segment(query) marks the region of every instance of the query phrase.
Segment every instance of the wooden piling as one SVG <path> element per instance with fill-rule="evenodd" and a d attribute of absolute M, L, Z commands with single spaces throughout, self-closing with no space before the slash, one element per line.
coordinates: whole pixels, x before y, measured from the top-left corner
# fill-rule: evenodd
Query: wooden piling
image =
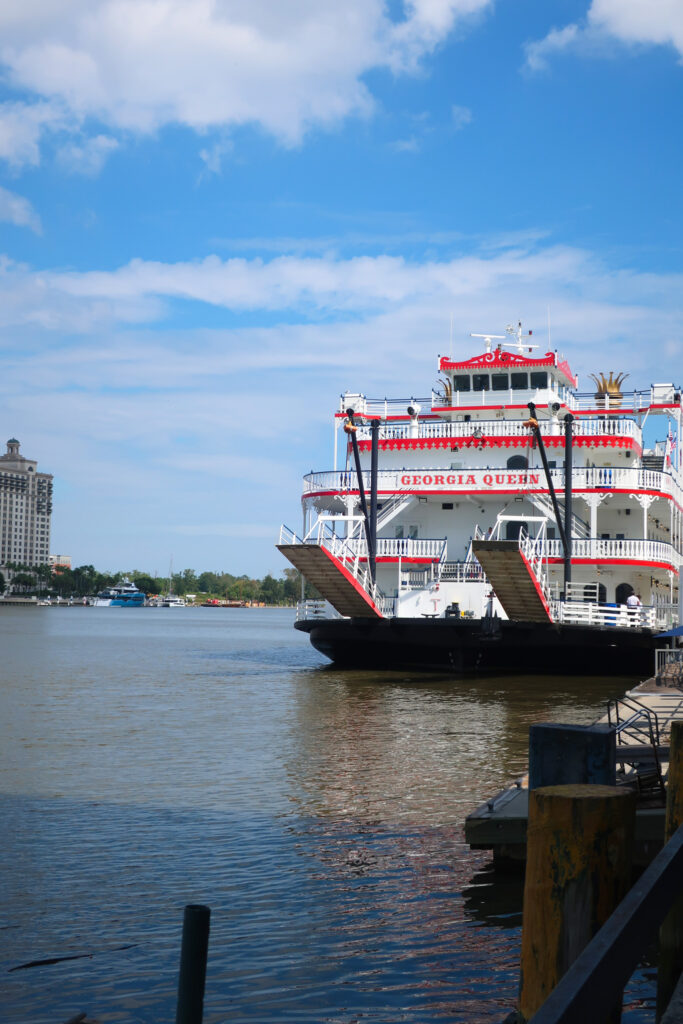
<path fill-rule="evenodd" d="M 176 1018 L 176 1024 L 202 1024 L 204 995 L 210 923 L 210 908 L 203 905 L 186 905 L 184 912 Z"/>
<path fill-rule="evenodd" d="M 660 931 L 660 949 L 657 990 L 657 1005 L 656 1020 L 659 1021 L 664 1013 L 675 990 L 677 982 L 683 970 L 683 892 L 679 892 L 672 900 L 672 907 L 662 924 Z M 665 825 L 665 842 L 669 841 L 683 822 L 683 722 L 673 721 L 671 727 L 669 763 Z"/>
<path fill-rule="evenodd" d="M 542 787 L 530 792 L 527 840 L 527 862 L 524 894 L 520 997 L 520 1014 L 528 1021 L 540 1007 L 568 968 L 622 899 L 630 885 L 636 797 L 632 790 L 601 785 L 563 785 Z M 610 1020 L 619 1020 L 620 1008 Z"/>

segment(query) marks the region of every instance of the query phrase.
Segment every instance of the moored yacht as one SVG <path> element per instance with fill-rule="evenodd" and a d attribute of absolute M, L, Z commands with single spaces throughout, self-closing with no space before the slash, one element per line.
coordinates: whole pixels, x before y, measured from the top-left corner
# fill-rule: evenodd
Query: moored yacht
<path fill-rule="evenodd" d="M 627 374 L 597 373 L 592 390 L 582 393 L 568 362 L 553 351 L 540 354 L 520 325 L 501 335 L 476 335 L 485 350 L 467 359 L 439 358 L 440 379 L 428 398 L 374 401 L 359 393 L 344 393 L 335 416 L 335 460 L 333 468 L 303 478 L 304 527 L 300 537 L 283 526 L 278 547 L 319 591 L 325 601 L 299 605 L 296 627 L 309 633 L 313 645 L 337 662 L 362 665 L 447 665 L 458 671 L 523 671 L 631 674 L 650 669 L 655 635 L 678 621 L 679 570 L 682 559 L 683 483 L 680 452 L 681 390 L 669 382 L 630 392 L 622 389 Z M 649 441 L 656 419 L 662 424 L 659 440 Z"/>
<path fill-rule="evenodd" d="M 90 602 L 91 606 L 102 607 L 108 606 L 119 607 L 143 607 L 145 603 L 145 594 L 138 589 L 131 581 L 126 579 L 117 584 L 109 587 L 99 592 Z"/>

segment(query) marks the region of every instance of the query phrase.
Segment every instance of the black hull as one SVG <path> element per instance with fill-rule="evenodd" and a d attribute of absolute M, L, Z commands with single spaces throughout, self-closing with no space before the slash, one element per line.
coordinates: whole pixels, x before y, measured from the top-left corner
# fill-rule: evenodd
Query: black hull
<path fill-rule="evenodd" d="M 362 668 L 447 668 L 458 674 L 492 674 L 605 675 L 650 677 L 654 670 L 655 637 L 650 630 L 605 628 L 593 626 L 533 623 L 496 619 L 420 619 L 406 618 L 384 619 L 350 618 L 300 621 L 295 627 L 308 633 L 314 647 L 338 665 Z"/>

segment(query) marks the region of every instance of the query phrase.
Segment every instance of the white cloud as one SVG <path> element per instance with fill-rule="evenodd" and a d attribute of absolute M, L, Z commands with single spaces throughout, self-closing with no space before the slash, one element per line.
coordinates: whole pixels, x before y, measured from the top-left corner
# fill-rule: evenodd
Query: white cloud
<path fill-rule="evenodd" d="M 205 261 L 171 264 L 137 261 L 110 272 L 38 271 L 10 261 L 0 261 L 0 314 L 10 325 L 0 332 L 3 371 L 0 377 L 0 406 L 7 433 L 21 438 L 23 450 L 56 478 L 54 543 L 81 562 L 154 568 L 175 551 L 177 565 L 211 566 L 220 550 L 230 570 L 255 572 L 269 568 L 270 547 L 261 542 L 275 534 L 280 517 L 296 525 L 302 472 L 332 468 L 333 414 L 341 390 L 360 390 L 372 397 L 426 396 L 436 377 L 436 354 L 449 352 L 450 317 L 454 317 L 454 354 L 472 355 L 471 331 L 499 331 L 507 323 L 520 317 L 542 347 L 547 343 L 545 325 L 550 305 L 553 343 L 581 374 L 610 369 L 631 371 L 630 385 L 647 386 L 653 378 L 652 351 L 665 352 L 674 378 L 680 365 L 683 276 L 615 268 L 584 250 L 554 245 L 531 233 L 504 241 L 500 238 L 440 260 L 409 261 L 384 257 Z M 230 311 L 231 328 L 157 326 L 169 300 L 197 303 L 183 311 L 182 322 L 202 323 L 204 303 Z M 135 509 L 135 519 L 123 523 L 111 493 L 126 495 Z M 248 327 L 238 320 L 242 309 L 249 310 Z"/>
<path fill-rule="evenodd" d="M 13 341 L 17 329 L 42 340 L 40 361 L 31 367 L 31 380 L 93 385 L 104 378 L 111 387 L 135 387 L 138 380 L 155 380 L 155 387 L 213 387 L 215 379 L 229 380 L 231 373 L 351 367 L 366 364 L 370 348 L 404 367 L 421 355 L 425 345 L 415 348 L 414 337 L 433 338 L 435 347 L 445 343 L 451 311 L 464 330 L 494 329 L 518 316 L 545 324 L 547 305 L 552 306 L 555 337 L 570 339 L 576 327 L 575 346 L 614 345 L 619 337 L 630 347 L 629 360 L 646 366 L 640 342 L 643 332 L 665 341 L 677 338 L 683 275 L 615 271 L 585 250 L 551 244 L 532 234 L 441 260 L 411 261 L 391 256 L 236 259 L 222 260 L 214 256 L 198 262 L 169 264 L 137 260 L 112 271 L 35 271 L 7 260 L 0 264 L 0 315 Z M 147 329 L 132 341 L 131 329 L 165 319 L 170 301 L 198 303 L 197 317 L 202 318 L 201 304 L 268 319 L 281 314 L 284 323 L 218 330 L 164 331 L 163 341 Z M 99 339 L 56 348 L 54 361 L 45 349 L 47 333 L 57 338 L 66 331 Z M 268 400 L 279 416 L 287 416 L 273 395 Z M 128 327 L 117 339 L 118 323 Z M 210 412 L 211 429 L 216 429 L 214 412 Z M 387 373 L 384 358 L 377 364 Z M 234 408 L 243 400 L 232 398 Z"/>
<path fill-rule="evenodd" d="M 588 16 L 589 25 L 612 35 L 623 42 L 669 45 L 674 46 L 683 56 L 683 4 L 678 0 L 649 0 L 645 3 L 641 0 L 593 0 Z"/>
<path fill-rule="evenodd" d="M 463 106 L 453 105 L 451 111 L 453 123 L 456 130 L 460 130 L 472 122 L 472 113 L 470 109 Z"/>
<path fill-rule="evenodd" d="M 383 0 L 247 0 L 31 0 L 21 5 L 4 5 L 0 10 L 0 56 L 6 79 L 17 89 L 25 89 L 68 112 L 79 127 L 90 117 L 115 130 L 151 132 L 166 124 L 179 123 L 198 131 L 256 123 L 286 144 L 297 144 L 311 125 L 331 125 L 352 114 L 368 114 L 374 102 L 362 78 L 369 70 L 383 67 L 410 73 L 461 22 L 492 7 L 493 0 L 407 0 L 403 20 L 393 21 Z M 39 126 L 34 126 L 11 146 L 12 160 L 36 163 Z M 202 159 L 211 160 L 208 147 Z"/>
<path fill-rule="evenodd" d="M 91 138 L 84 139 L 81 143 L 71 142 L 61 147 L 58 152 L 58 160 L 68 170 L 88 176 L 96 176 L 101 170 L 108 156 L 119 147 L 119 142 L 112 137 L 100 134 Z"/>
<path fill-rule="evenodd" d="M 650 0 L 649 4 L 641 0 L 592 0 L 584 22 L 571 24 L 561 29 L 553 28 L 544 39 L 526 44 L 526 65 L 530 70 L 537 71 L 546 68 L 549 60 L 557 53 L 570 51 L 583 52 L 604 52 L 607 45 L 616 42 L 627 45 L 664 45 L 673 46 L 683 58 L 683 4 L 678 0 Z"/>
<path fill-rule="evenodd" d="M 391 147 L 395 152 L 402 153 L 417 153 L 420 149 L 420 144 L 415 136 L 413 136 L 403 139 L 397 140 L 391 143 Z"/>
<path fill-rule="evenodd" d="M 16 169 L 25 165 L 36 166 L 40 161 L 40 144 L 42 136 L 47 132 L 63 130 L 69 124 L 73 125 L 73 120 L 68 120 L 59 105 L 48 102 L 29 103 L 19 102 L 0 102 L 0 158 Z"/>
<path fill-rule="evenodd" d="M 39 235 L 42 230 L 40 219 L 32 205 L 27 199 L 12 192 L 0 186 L 0 220 L 12 223 L 18 226 L 28 227 Z"/>

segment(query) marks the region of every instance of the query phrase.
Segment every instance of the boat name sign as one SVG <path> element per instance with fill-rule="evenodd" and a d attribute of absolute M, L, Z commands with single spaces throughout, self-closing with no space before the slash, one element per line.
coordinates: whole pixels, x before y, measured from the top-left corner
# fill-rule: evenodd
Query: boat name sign
<path fill-rule="evenodd" d="M 403 486 L 466 486 L 483 486 L 493 488 L 503 485 L 512 486 L 537 485 L 540 483 L 540 473 L 512 472 L 485 473 L 477 478 L 471 473 L 452 473 L 407 473 L 402 475 L 400 479 Z"/>

